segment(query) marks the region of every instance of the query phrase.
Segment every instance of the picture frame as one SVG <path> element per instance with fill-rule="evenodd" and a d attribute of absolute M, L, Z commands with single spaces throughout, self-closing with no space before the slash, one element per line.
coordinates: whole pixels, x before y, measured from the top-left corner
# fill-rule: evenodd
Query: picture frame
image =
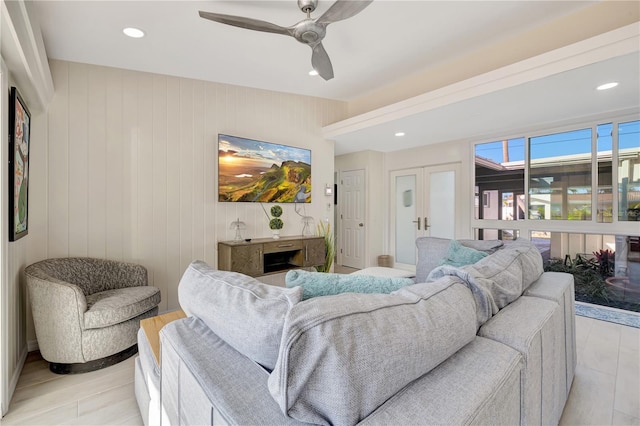
<path fill-rule="evenodd" d="M 30 129 L 31 114 L 15 86 L 10 89 L 9 116 L 9 190 L 9 241 L 16 241 L 28 234 L 28 197 L 29 175 Z"/>

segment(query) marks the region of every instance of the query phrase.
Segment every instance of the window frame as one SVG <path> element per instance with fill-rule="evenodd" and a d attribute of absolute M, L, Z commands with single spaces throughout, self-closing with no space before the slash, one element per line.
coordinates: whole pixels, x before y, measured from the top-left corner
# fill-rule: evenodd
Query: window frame
<path fill-rule="evenodd" d="M 526 131 L 495 135 L 477 140 L 470 141 L 471 160 L 470 165 L 471 188 L 476 188 L 475 158 L 476 146 L 481 144 L 495 142 L 499 140 L 525 138 L 524 155 L 525 160 L 524 175 L 524 185 L 525 205 L 529 207 L 530 199 L 529 190 L 530 138 L 582 129 L 591 128 L 592 161 L 591 192 L 592 212 L 590 220 L 579 221 L 562 219 L 546 220 L 535 220 L 529 219 L 528 214 L 521 220 L 475 219 L 475 209 L 470 210 L 470 235 L 474 235 L 477 229 L 495 229 L 518 230 L 519 238 L 530 239 L 531 231 L 541 231 L 612 235 L 623 235 L 636 236 L 640 235 L 639 222 L 618 220 L 619 193 L 617 188 L 618 182 L 618 124 L 627 122 L 640 120 L 638 113 L 607 116 L 603 115 L 586 120 L 570 122 L 564 125 L 552 126 L 538 126 Z M 597 204 L 597 128 L 599 124 L 612 123 L 612 183 L 614 187 L 612 191 L 612 206 L 613 222 L 597 222 L 597 215 L 594 209 Z M 471 191 L 470 206 L 475 205 L 475 191 Z"/>

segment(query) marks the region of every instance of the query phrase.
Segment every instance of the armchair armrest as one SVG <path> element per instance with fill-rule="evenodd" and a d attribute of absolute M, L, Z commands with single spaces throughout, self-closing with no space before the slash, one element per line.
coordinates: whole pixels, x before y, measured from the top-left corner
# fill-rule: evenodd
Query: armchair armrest
<path fill-rule="evenodd" d="M 84 313 L 87 309 L 87 302 L 83 291 L 76 285 L 49 277 L 44 279 L 32 273 L 27 273 L 27 285 L 29 293 L 35 328 L 40 350 L 44 359 L 67 363 L 85 362 L 81 349 L 82 327 Z"/>

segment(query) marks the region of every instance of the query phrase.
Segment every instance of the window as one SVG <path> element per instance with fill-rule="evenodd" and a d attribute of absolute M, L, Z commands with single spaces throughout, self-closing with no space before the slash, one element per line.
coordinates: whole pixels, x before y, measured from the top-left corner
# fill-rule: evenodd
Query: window
<path fill-rule="evenodd" d="M 496 239 L 506 241 L 511 241 L 515 240 L 519 238 L 519 230 L 501 229 L 496 229 L 483 228 L 479 229 L 475 229 L 475 240 L 494 240 Z"/>
<path fill-rule="evenodd" d="M 591 128 L 530 138 L 529 185 L 529 219 L 591 220 Z"/>
<path fill-rule="evenodd" d="M 612 157 L 613 147 L 612 143 L 613 139 L 612 131 L 613 127 L 612 123 L 602 124 L 597 126 L 597 217 L 597 222 L 612 223 L 613 214 L 612 207 L 613 207 L 612 182 Z"/>
<path fill-rule="evenodd" d="M 620 221 L 640 221 L 640 121 L 634 121 L 618 124 L 618 138 L 619 142 L 618 157 L 618 178 L 619 204 L 618 215 Z"/>
<path fill-rule="evenodd" d="M 494 142 L 479 144 L 475 146 L 475 169 L 476 205 L 475 219 L 490 219 L 511 220 L 524 219 L 525 212 L 524 195 L 524 138 L 518 138 Z"/>

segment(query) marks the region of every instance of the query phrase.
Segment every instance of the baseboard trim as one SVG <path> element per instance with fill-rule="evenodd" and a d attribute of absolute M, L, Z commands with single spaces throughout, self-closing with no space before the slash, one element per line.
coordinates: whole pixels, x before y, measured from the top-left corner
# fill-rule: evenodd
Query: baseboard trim
<path fill-rule="evenodd" d="M 16 388 L 22 371 L 27 358 L 28 352 L 26 345 L 21 353 L 16 367 L 13 372 L 11 380 L 9 384 L 9 396 L 8 400 L 10 401 L 12 398 Z"/>
<path fill-rule="evenodd" d="M 39 345 L 37 340 L 31 340 L 27 342 L 27 351 L 30 352 L 38 351 L 39 349 Z"/>

